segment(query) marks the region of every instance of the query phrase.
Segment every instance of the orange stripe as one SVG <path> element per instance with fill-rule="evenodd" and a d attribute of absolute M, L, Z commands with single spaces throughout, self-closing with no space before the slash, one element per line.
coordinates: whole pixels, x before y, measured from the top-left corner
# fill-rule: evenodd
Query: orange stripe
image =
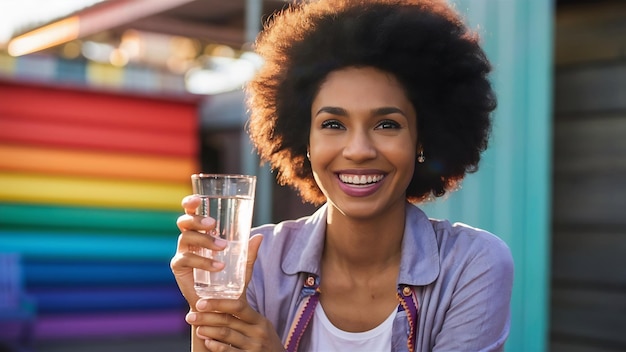
<path fill-rule="evenodd" d="M 198 170 L 195 159 L 187 157 L 160 157 L 149 155 L 143 155 L 99 152 L 93 151 L 82 151 L 66 149 L 11 145 L 0 143 L 0 170 L 83 176 L 93 176 L 107 178 L 138 179 L 158 181 L 171 181 L 185 183 L 190 182 L 190 175 Z"/>

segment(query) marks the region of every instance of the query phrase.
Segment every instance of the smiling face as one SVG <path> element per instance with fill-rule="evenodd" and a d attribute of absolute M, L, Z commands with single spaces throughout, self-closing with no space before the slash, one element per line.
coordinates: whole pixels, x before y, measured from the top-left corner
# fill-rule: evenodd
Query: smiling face
<path fill-rule="evenodd" d="M 315 179 L 331 206 L 346 216 L 356 218 L 370 218 L 382 215 L 393 209 L 404 208 L 406 189 L 412 177 L 416 160 L 417 142 L 417 127 L 416 114 L 401 85 L 393 75 L 370 67 L 351 67 L 331 72 L 322 83 L 311 107 L 311 126 L 309 142 L 310 161 Z"/>

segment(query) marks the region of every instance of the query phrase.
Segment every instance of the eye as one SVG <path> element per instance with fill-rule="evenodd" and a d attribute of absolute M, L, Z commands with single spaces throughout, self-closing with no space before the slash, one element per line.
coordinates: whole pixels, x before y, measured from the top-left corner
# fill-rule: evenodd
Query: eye
<path fill-rule="evenodd" d="M 382 120 L 376 127 L 376 129 L 396 129 L 401 128 L 401 126 L 398 122 L 391 120 Z"/>
<path fill-rule="evenodd" d="M 321 123 L 322 130 L 323 129 L 344 129 L 344 127 L 339 121 L 335 120 L 327 120 Z"/>

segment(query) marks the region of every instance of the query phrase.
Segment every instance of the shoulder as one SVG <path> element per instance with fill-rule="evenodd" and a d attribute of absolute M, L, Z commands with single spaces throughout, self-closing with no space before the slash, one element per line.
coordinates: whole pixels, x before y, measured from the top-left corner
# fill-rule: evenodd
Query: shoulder
<path fill-rule="evenodd" d="M 510 250 L 505 241 L 488 231 L 459 222 L 451 223 L 446 220 L 442 220 L 430 219 L 431 223 L 436 234 L 441 252 L 453 251 L 459 247 L 467 249 L 472 249 L 474 254 L 486 253 L 490 253 L 495 256 L 510 257 Z"/>
<path fill-rule="evenodd" d="M 437 238 L 442 271 L 451 270 L 462 272 L 466 275 L 475 276 L 488 274 L 498 280 L 502 280 L 507 278 L 512 279 L 514 268 L 513 258 L 510 249 L 504 240 L 485 230 L 462 223 L 452 223 L 445 221 L 430 219 Z"/>

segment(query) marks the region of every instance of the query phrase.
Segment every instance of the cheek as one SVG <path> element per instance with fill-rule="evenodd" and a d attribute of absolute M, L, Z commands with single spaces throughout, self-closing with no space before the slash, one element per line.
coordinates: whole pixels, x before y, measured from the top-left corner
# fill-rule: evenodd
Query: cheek
<path fill-rule="evenodd" d="M 325 197 L 328 197 L 328 193 L 326 188 L 324 185 L 323 178 L 320 176 L 324 174 L 322 173 L 324 172 L 319 169 L 324 169 L 318 165 L 320 164 L 312 161 L 311 162 L 311 168 L 313 177 L 315 181 L 315 182 Z"/>
<path fill-rule="evenodd" d="M 408 147 L 401 152 L 396 152 L 396 158 L 394 159 L 399 168 L 404 170 L 412 176 L 416 161 L 417 156 L 416 153 L 409 152 Z"/>
<path fill-rule="evenodd" d="M 331 161 L 334 156 L 340 151 L 342 143 L 336 139 L 331 137 L 325 136 L 317 131 L 315 131 L 309 134 L 309 147 L 310 161 L 313 167 L 326 164 Z"/>
<path fill-rule="evenodd" d="M 390 159 L 398 161 L 404 161 L 404 163 L 410 162 L 417 158 L 417 146 L 410 139 L 404 138 L 400 140 L 387 140 L 383 142 L 379 143 L 379 150 L 383 151 Z"/>
<path fill-rule="evenodd" d="M 401 178 L 407 181 L 407 186 L 411 179 L 412 179 L 416 162 L 417 156 L 417 152 L 413 152 L 413 147 L 409 146 L 407 148 L 407 144 L 397 145 L 392 145 L 388 144 L 386 148 L 386 154 L 388 159 L 395 167 L 398 172 L 402 175 Z"/>

